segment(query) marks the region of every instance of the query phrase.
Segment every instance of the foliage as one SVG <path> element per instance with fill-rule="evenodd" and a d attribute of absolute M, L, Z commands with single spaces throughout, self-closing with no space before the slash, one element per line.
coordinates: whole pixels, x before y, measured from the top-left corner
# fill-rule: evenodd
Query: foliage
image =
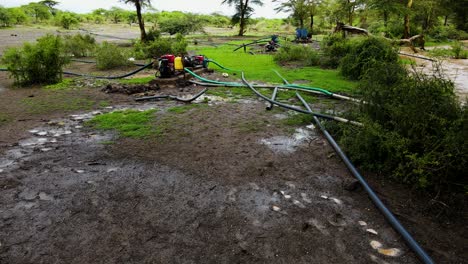
<path fill-rule="evenodd" d="M 455 59 L 467 59 L 468 55 L 468 52 L 464 50 L 464 48 L 463 43 L 462 43 L 459 41 L 455 41 L 451 46 L 451 51 Z"/>
<path fill-rule="evenodd" d="M 380 67 L 369 69 L 361 81 L 360 88 L 363 98 L 368 104 L 362 104 L 358 112 L 366 125 L 362 128 L 352 128 L 348 126 L 342 126 L 340 133 L 340 142 L 344 145 L 347 152 L 355 162 L 368 169 L 388 175 L 399 181 L 414 185 L 424 189 L 437 191 L 442 189 L 461 191 L 459 187 L 467 184 L 466 177 L 468 165 L 468 145 L 466 138 L 468 131 L 468 106 L 461 107 L 454 93 L 454 86 L 452 82 L 445 79 L 437 73 L 432 76 L 418 73 L 408 74 L 402 66 L 392 63 L 383 63 Z"/>
<path fill-rule="evenodd" d="M 76 57 L 83 57 L 90 56 L 94 51 L 96 47 L 96 42 L 95 38 L 88 34 L 83 35 L 78 33 L 79 34 L 73 35 L 66 35 L 64 38 L 64 50 L 66 54 L 71 54 Z"/>
<path fill-rule="evenodd" d="M 37 3 L 32 2 L 27 5 L 23 6 L 22 7 L 28 15 L 29 15 L 34 18 L 36 23 L 41 20 L 46 20 L 50 18 L 51 14 L 49 9 L 50 8 L 45 5 Z"/>
<path fill-rule="evenodd" d="M 104 41 L 101 45 L 96 48 L 96 62 L 97 68 L 102 70 L 115 68 L 118 67 L 131 65 L 131 63 L 128 59 L 130 56 L 129 52 L 126 51 L 116 45 Z"/>
<path fill-rule="evenodd" d="M 117 111 L 96 116 L 91 120 L 86 123 L 88 125 L 98 129 L 109 130 L 116 130 L 121 133 L 122 136 L 136 138 L 144 138 L 149 136 L 153 133 L 153 128 L 150 123 L 154 116 L 155 110 L 138 111 L 136 110 L 126 110 L 124 111 Z"/>
<path fill-rule="evenodd" d="M 222 4 L 227 4 L 235 7 L 236 12 L 233 16 L 231 20 L 232 24 L 234 25 L 239 24 L 239 36 L 243 36 L 246 30 L 246 27 L 248 23 L 248 21 L 254 10 L 251 5 L 257 5 L 262 6 L 263 4 L 262 0 L 251 0 L 250 2 L 247 0 L 223 0 Z"/>
<path fill-rule="evenodd" d="M 178 33 L 182 34 L 186 34 L 197 31 L 202 30 L 202 20 L 199 18 L 200 17 L 190 13 L 185 13 L 179 12 L 173 11 L 175 12 L 163 12 L 159 14 L 157 22 L 161 31 L 169 33 L 171 35 Z"/>
<path fill-rule="evenodd" d="M 79 20 L 77 16 L 75 14 L 68 12 L 62 12 L 56 17 L 57 21 L 58 25 L 59 25 L 65 29 L 70 29 L 70 28 L 79 24 Z"/>
<path fill-rule="evenodd" d="M 341 61 L 340 66 L 340 72 L 346 77 L 355 80 L 360 79 L 369 68 L 378 67 L 383 63 L 398 63 L 398 54 L 396 49 L 392 46 L 388 40 L 371 37 L 367 37 L 363 39 L 356 39 L 351 42 L 351 47 L 349 51 Z"/>
<path fill-rule="evenodd" d="M 437 41 L 446 41 L 451 39 L 453 40 L 457 40 L 468 39 L 468 33 L 465 32 L 460 30 L 456 29 L 454 25 L 449 25 L 445 26 L 441 25 L 435 27 L 429 31 L 428 32 L 429 37 L 434 40 Z"/>
<path fill-rule="evenodd" d="M 59 36 L 47 35 L 38 39 L 36 44 L 25 43 L 22 48 L 11 48 L 6 51 L 2 59 L 2 62 L 7 65 L 7 69 L 14 78 L 16 83 L 21 84 L 43 83 L 47 84 L 59 82 L 62 78 L 62 68 L 68 61 L 67 57 L 63 55 L 63 41 Z"/>
<path fill-rule="evenodd" d="M 316 50 L 309 46 L 298 45 L 290 44 L 284 44 L 278 51 L 274 56 L 274 60 L 278 63 L 284 64 L 296 61 L 301 62 L 306 66 L 315 66 L 319 65 L 320 60 L 320 56 Z"/>
<path fill-rule="evenodd" d="M 150 42 L 145 43 L 139 42 L 135 43 L 134 47 L 134 51 L 135 57 L 139 59 L 152 58 L 156 58 L 161 56 L 165 54 L 186 54 L 186 51 L 188 44 L 184 37 L 180 34 L 178 34 L 173 38 L 166 38 L 160 37 Z"/>
<path fill-rule="evenodd" d="M 333 34 L 325 38 L 324 38 L 321 44 L 321 49 L 323 53 L 323 57 L 321 63 L 322 67 L 333 68 L 338 68 L 342 58 L 348 53 L 351 48 L 349 41 L 337 34 Z"/>
<path fill-rule="evenodd" d="M 0 28 L 3 27 L 7 27 L 11 25 L 12 21 L 12 19 L 10 13 L 9 14 L 8 9 L 4 8 L 1 5 L 0 7 Z"/>

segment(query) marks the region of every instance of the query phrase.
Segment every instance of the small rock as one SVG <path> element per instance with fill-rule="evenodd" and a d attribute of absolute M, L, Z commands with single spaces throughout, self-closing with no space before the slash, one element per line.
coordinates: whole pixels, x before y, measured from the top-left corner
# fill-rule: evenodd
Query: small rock
<path fill-rule="evenodd" d="M 305 205 L 300 202 L 301 201 L 295 200 L 294 199 L 293 204 L 301 208 L 305 208 Z"/>
<path fill-rule="evenodd" d="M 52 150 L 52 148 L 42 148 L 40 149 L 42 152 L 46 152 Z"/>
<path fill-rule="evenodd" d="M 117 168 L 109 168 L 108 170 L 107 168 L 107 173 L 114 172 L 115 172 L 119 169 Z"/>
<path fill-rule="evenodd" d="M 47 132 L 46 131 L 43 131 L 35 133 L 39 136 L 43 136 L 47 135 Z"/>
<path fill-rule="evenodd" d="M 373 229 L 366 229 L 366 232 L 376 235 L 378 235 L 378 232 Z"/>
<path fill-rule="evenodd" d="M 23 191 L 17 196 L 20 198 L 27 201 L 35 200 L 37 196 L 37 192 L 29 189 L 27 189 Z"/>
<path fill-rule="evenodd" d="M 367 224 L 366 222 L 362 221 L 358 221 L 359 225 L 364 226 L 368 225 Z"/>
<path fill-rule="evenodd" d="M 0 173 L 3 173 L 4 170 L 2 169 L 0 169 Z"/>
<path fill-rule="evenodd" d="M 280 207 L 273 205 L 272 208 L 273 211 L 279 212 L 281 209 Z"/>
<path fill-rule="evenodd" d="M 40 192 L 39 195 L 39 199 L 45 201 L 50 201 L 54 199 L 53 197 L 49 195 L 44 192 Z"/>
<path fill-rule="evenodd" d="M 328 196 L 323 195 L 319 196 L 324 199 L 328 199 Z"/>
<path fill-rule="evenodd" d="M 80 129 L 84 127 L 82 126 L 78 125 L 74 127 L 77 129 Z"/>
<path fill-rule="evenodd" d="M 370 242 L 371 247 L 374 249 L 378 249 L 382 247 L 382 244 L 380 242 L 376 241 L 375 241 L 374 240 Z"/>
<path fill-rule="evenodd" d="M 331 198 L 336 204 L 341 205 L 342 203 L 342 201 L 336 198 Z"/>
<path fill-rule="evenodd" d="M 301 193 L 301 196 L 303 200 L 304 201 L 308 203 L 312 203 L 311 199 L 308 198 L 306 193 Z"/>
<path fill-rule="evenodd" d="M 37 130 L 33 129 L 35 130 L 30 130 L 27 132 L 34 134 L 38 133 L 40 131 L 38 130 Z"/>
<path fill-rule="evenodd" d="M 80 174 L 86 172 L 83 170 L 75 170 L 75 172 L 80 173 Z"/>

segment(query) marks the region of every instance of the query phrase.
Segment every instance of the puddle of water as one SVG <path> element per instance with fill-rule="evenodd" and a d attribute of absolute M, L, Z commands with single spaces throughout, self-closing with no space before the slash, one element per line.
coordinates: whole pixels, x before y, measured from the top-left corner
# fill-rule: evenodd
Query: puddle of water
<path fill-rule="evenodd" d="M 19 145 L 22 147 L 34 147 L 40 145 L 44 145 L 48 140 L 47 138 L 43 138 L 34 137 L 19 141 Z"/>
<path fill-rule="evenodd" d="M 276 152 L 281 153 L 290 153 L 294 152 L 297 148 L 306 142 L 308 138 L 317 135 L 314 131 L 310 129 L 298 128 L 295 132 L 291 137 L 285 136 L 277 136 L 266 139 L 261 139 L 259 143 L 266 145 L 271 149 Z"/>

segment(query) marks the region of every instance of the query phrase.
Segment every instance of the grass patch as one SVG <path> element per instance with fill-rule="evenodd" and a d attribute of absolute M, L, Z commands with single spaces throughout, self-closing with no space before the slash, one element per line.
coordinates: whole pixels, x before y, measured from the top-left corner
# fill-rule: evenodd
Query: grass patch
<path fill-rule="evenodd" d="M 253 93 L 249 88 L 245 87 L 230 87 L 232 88 L 224 87 L 220 87 L 216 88 L 210 89 L 205 93 L 208 95 L 218 96 L 223 98 L 227 98 L 232 97 L 237 98 L 250 97 L 254 94 Z"/>
<path fill-rule="evenodd" d="M 105 101 L 100 101 L 99 103 L 99 107 L 107 107 L 111 105 L 112 104 L 108 101 L 104 100 Z"/>
<path fill-rule="evenodd" d="M 143 138 L 147 137 L 152 134 L 154 130 L 150 123 L 153 118 L 156 110 L 151 110 L 143 111 L 131 110 L 119 111 L 103 114 L 95 117 L 91 120 L 86 123 L 88 125 L 93 127 L 97 129 L 110 130 L 117 130 L 122 136 L 134 138 Z"/>
<path fill-rule="evenodd" d="M 289 114 L 288 118 L 281 120 L 281 122 L 283 125 L 290 126 L 297 126 L 308 125 L 312 123 L 312 115 L 311 115 L 300 113 Z"/>
<path fill-rule="evenodd" d="M 177 114 L 181 114 L 185 113 L 194 108 L 201 107 L 205 105 L 197 104 L 189 104 L 185 105 L 172 107 L 166 110 L 169 112 Z"/>
<path fill-rule="evenodd" d="M 62 79 L 62 81 L 58 83 L 44 86 L 43 88 L 45 89 L 52 90 L 64 90 L 72 87 L 74 83 L 74 79 Z"/>
<path fill-rule="evenodd" d="M 403 65 L 416 65 L 416 62 L 414 60 L 406 58 L 399 58 L 399 62 Z"/>
<path fill-rule="evenodd" d="M 0 126 L 1 126 L 9 122 L 11 119 L 8 115 L 1 113 L 0 114 Z"/>
<path fill-rule="evenodd" d="M 149 77 L 140 77 L 129 79 L 122 79 L 118 80 L 119 83 L 124 84 L 147 84 L 151 81 L 155 79 L 155 77 L 151 76 Z"/>
<path fill-rule="evenodd" d="M 322 69 L 318 67 L 284 68 L 274 63 L 273 56 L 266 54 L 253 55 L 239 51 L 233 52 L 231 46 L 222 46 L 217 48 L 213 47 L 191 47 L 197 49 L 197 53 L 206 55 L 209 58 L 218 62 L 226 67 L 239 70 L 243 70 L 247 79 L 251 81 L 261 81 L 271 83 L 282 83 L 282 79 L 277 76 L 272 70 L 276 70 L 291 83 L 298 81 L 306 81 L 305 85 L 317 87 L 329 90 L 335 92 L 339 91 L 344 92 L 352 92 L 356 87 L 357 83 L 344 79 L 337 70 L 332 70 Z M 225 71 L 212 64 L 210 67 L 221 72 Z"/>

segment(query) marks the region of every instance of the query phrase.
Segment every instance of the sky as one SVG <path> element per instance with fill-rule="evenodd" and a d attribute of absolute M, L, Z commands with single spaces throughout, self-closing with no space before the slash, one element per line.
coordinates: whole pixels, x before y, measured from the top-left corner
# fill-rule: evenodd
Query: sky
<path fill-rule="evenodd" d="M 225 15 L 232 15 L 234 12 L 234 8 L 227 5 L 221 5 L 222 0 L 152 0 L 153 7 L 160 11 L 180 11 L 204 14 L 209 14 L 214 12 L 218 12 Z M 108 9 L 113 6 L 120 7 L 126 9 L 133 10 L 133 7 L 122 3 L 117 0 L 55 0 L 61 3 L 57 7 L 58 9 L 80 13 L 87 13 L 95 9 L 102 8 Z M 255 12 L 252 17 L 281 18 L 287 17 L 288 15 L 284 13 L 276 13 L 273 8 L 277 5 L 272 3 L 272 0 L 264 0 L 264 5 L 260 7 L 255 7 Z M 0 5 L 7 7 L 13 7 L 27 4 L 30 2 L 37 2 L 40 0 L 0 0 Z"/>

